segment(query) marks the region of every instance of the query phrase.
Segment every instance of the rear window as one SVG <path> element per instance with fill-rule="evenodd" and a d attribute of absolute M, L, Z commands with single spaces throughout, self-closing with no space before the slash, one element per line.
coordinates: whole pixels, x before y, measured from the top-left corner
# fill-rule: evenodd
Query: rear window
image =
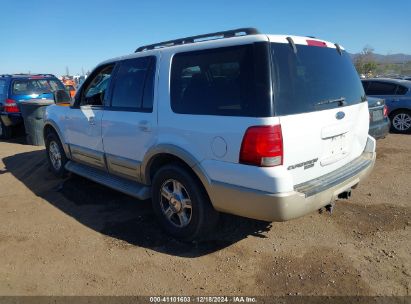
<path fill-rule="evenodd" d="M 20 95 L 25 95 L 45 93 L 49 93 L 54 92 L 58 90 L 64 90 L 65 88 L 63 84 L 59 80 L 55 79 L 20 79 L 13 82 L 13 94 Z"/>
<path fill-rule="evenodd" d="M 171 72 L 171 109 L 176 113 L 207 115 L 234 116 L 245 116 L 258 117 L 271 116 L 272 112 L 270 90 L 268 55 L 267 45 L 255 43 L 247 45 L 181 53 L 176 54 L 173 58 Z"/>
<path fill-rule="evenodd" d="M 336 49 L 332 48 L 300 45 L 296 45 L 297 53 L 295 53 L 289 44 L 277 43 L 271 43 L 271 49 L 273 68 L 272 74 L 273 82 L 273 94 L 275 110 L 276 115 L 288 115 L 336 108 L 343 104 L 346 105 L 353 105 L 365 100 L 365 93 L 358 75 L 352 63 L 350 56 L 344 51 L 341 56 Z"/>

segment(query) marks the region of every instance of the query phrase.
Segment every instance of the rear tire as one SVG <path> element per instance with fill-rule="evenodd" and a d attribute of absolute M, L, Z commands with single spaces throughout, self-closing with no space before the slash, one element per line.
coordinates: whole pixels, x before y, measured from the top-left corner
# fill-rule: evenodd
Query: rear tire
<path fill-rule="evenodd" d="M 12 127 L 10 126 L 5 126 L 2 120 L 0 118 L 0 139 L 10 139 L 12 136 Z"/>
<path fill-rule="evenodd" d="M 394 111 L 394 112 L 390 114 L 391 126 L 391 130 L 396 133 L 404 134 L 408 134 L 411 133 L 411 111 L 407 110 L 402 110 Z"/>
<path fill-rule="evenodd" d="M 64 177 L 67 173 L 65 166 L 68 160 L 66 156 L 60 140 L 55 132 L 51 132 L 46 135 L 45 143 L 47 155 L 47 159 L 49 164 L 50 169 L 56 176 L 60 177 Z"/>
<path fill-rule="evenodd" d="M 177 239 L 187 241 L 200 240 L 212 231 L 215 227 L 218 221 L 218 213 L 212 206 L 207 194 L 196 176 L 177 164 L 171 164 L 160 168 L 153 178 L 152 189 L 152 203 L 154 211 L 158 218 L 161 225 L 166 232 Z"/>

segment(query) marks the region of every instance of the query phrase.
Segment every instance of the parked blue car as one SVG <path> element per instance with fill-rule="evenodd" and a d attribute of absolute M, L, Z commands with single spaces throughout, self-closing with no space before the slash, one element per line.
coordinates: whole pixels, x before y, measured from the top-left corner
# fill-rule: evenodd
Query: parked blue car
<path fill-rule="evenodd" d="M 19 106 L 20 102 L 32 99 L 54 99 L 54 93 L 58 90 L 65 90 L 65 88 L 61 81 L 51 74 L 38 74 L 34 75 L 24 74 L 16 74 L 12 75 L 0 75 L 0 138 L 6 139 L 11 137 L 13 132 L 13 127 L 23 123 L 21 112 Z"/>
<path fill-rule="evenodd" d="M 363 87 L 367 96 L 375 97 L 384 99 L 388 110 L 388 115 L 391 122 L 391 129 L 393 132 L 406 134 L 407 133 L 411 133 L 411 81 L 399 79 L 379 78 L 375 78 L 371 79 L 366 79 L 362 80 Z"/>

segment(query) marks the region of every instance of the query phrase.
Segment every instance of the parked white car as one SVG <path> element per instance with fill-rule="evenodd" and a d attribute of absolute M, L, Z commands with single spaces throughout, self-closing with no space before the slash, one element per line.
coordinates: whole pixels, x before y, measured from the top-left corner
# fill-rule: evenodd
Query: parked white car
<path fill-rule="evenodd" d="M 239 29 L 169 41 L 138 48 L 134 54 L 106 61 L 97 66 L 78 91 L 70 106 L 51 105 L 46 112 L 44 134 L 48 159 L 53 172 L 60 176 L 70 171 L 140 199 L 152 199 L 153 208 L 165 230 L 175 237 L 186 240 L 198 239 L 210 232 L 217 222 L 219 211 L 251 218 L 270 221 L 282 221 L 296 218 L 331 204 L 338 198 L 349 198 L 352 189 L 370 172 L 375 161 L 375 140 L 368 135 L 369 115 L 365 95 L 359 78 L 349 56 L 341 46 L 315 38 L 260 34 L 254 29 Z"/>

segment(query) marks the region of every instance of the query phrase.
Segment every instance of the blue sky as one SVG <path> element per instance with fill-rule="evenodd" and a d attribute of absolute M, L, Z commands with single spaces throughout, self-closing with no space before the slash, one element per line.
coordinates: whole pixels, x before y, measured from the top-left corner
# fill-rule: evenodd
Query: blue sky
<path fill-rule="evenodd" d="M 81 73 L 82 68 L 89 71 L 98 63 L 104 60 L 133 52 L 138 46 L 180 37 L 234 28 L 251 26 L 256 27 L 262 32 L 276 34 L 310 35 L 342 44 L 349 52 L 359 52 L 366 44 L 374 47 L 376 53 L 386 54 L 403 53 L 411 54 L 411 0 L 358 0 L 332 1 L 308 0 L 304 1 L 292 0 L 267 1 L 259 0 L 218 0 L 195 1 L 172 0 L 168 1 L 158 0 L 145 1 L 131 0 L 12 0 L 0 2 L 0 73 L 35 72 L 64 74 L 67 65 L 71 74 Z"/>

